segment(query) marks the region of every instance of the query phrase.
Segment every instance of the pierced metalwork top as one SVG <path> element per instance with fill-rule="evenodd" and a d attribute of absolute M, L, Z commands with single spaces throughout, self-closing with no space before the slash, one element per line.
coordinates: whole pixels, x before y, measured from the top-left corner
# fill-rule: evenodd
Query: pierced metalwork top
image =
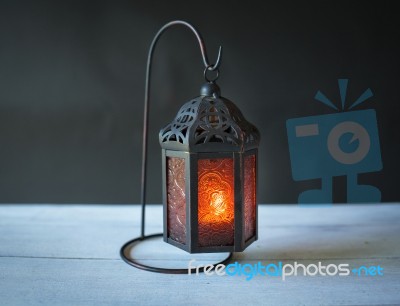
<path fill-rule="evenodd" d="M 237 106 L 232 102 L 225 98 L 219 96 L 219 88 L 216 84 L 211 82 L 204 85 L 201 89 L 201 95 L 193 99 L 186 103 L 181 107 L 173 121 L 160 131 L 159 136 L 159 141 L 162 148 L 166 149 L 193 152 L 218 152 L 229 151 L 242 152 L 249 149 L 258 147 L 260 138 L 260 134 L 256 127 L 246 120 Z"/>

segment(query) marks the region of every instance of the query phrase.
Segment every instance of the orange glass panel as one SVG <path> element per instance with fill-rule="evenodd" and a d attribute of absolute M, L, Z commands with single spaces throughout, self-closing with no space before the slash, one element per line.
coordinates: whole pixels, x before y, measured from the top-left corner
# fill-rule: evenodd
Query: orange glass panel
<path fill-rule="evenodd" d="M 167 219 L 168 237 L 183 244 L 186 244 L 186 207 L 185 184 L 185 158 L 167 157 Z"/>
<path fill-rule="evenodd" d="M 223 159 L 204 159 L 198 161 L 198 218 L 199 246 L 224 246 L 233 245 L 234 241 L 234 174 L 233 159 L 229 158 Z"/>
<path fill-rule="evenodd" d="M 245 239 L 246 241 L 251 238 L 255 235 L 256 225 L 256 170 L 255 155 L 247 155 L 244 160 L 244 211 L 245 233 Z"/>

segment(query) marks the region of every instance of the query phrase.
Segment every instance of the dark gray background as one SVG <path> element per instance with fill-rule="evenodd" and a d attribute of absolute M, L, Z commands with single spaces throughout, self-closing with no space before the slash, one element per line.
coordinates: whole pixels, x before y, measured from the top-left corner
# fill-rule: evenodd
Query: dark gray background
<path fill-rule="evenodd" d="M 356 109 L 375 108 L 377 112 L 384 169 L 378 173 L 361 175 L 361 181 L 381 188 L 383 201 L 399 201 L 399 120 L 398 101 L 400 50 L 399 42 L 400 24 L 398 14 L 391 2 L 339 1 L 241 1 L 238 5 L 233 1 L 158 1 L 62 1 L 0 1 L 0 202 L 24 203 L 134 203 L 139 201 L 141 134 L 146 57 L 149 45 L 156 31 L 165 23 L 173 19 L 184 19 L 196 25 L 205 39 L 211 60 L 215 59 L 219 43 L 224 47 L 223 63 L 219 82 L 224 96 L 234 101 L 242 110 L 247 119 L 259 127 L 262 137 L 259 168 L 259 202 L 264 203 L 294 203 L 300 191 L 320 185 L 318 181 L 294 182 L 291 177 L 285 122 L 290 118 L 330 113 L 331 109 L 312 99 L 319 89 L 339 104 L 337 78 L 350 78 L 348 100 L 353 100 L 369 86 L 375 96 Z M 149 202 L 161 202 L 160 150 L 158 143 L 158 130 L 173 118 L 182 103 L 197 95 L 201 84 L 203 68 L 196 40 L 189 30 L 177 27 L 164 34 L 156 51 L 154 67 L 153 98 L 150 115 Z M 340 202 L 345 190 L 342 178 L 335 180 L 335 199 Z"/>

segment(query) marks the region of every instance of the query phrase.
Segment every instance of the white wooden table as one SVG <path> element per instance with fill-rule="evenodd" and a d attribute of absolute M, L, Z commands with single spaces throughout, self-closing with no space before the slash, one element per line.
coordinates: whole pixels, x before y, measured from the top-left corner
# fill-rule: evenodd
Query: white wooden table
<path fill-rule="evenodd" d="M 119 250 L 122 244 L 139 234 L 139 207 L 112 205 L 0 205 L 0 305 L 202 305 L 400 305 L 400 204 L 376 204 L 372 205 L 341 205 L 326 207 L 272 206 L 259 206 L 259 240 L 248 248 L 244 253 L 236 254 L 234 259 L 241 263 L 287 263 L 316 264 L 320 261 L 324 264 L 348 263 L 352 267 L 379 265 L 383 268 L 383 276 L 318 276 L 292 276 L 283 281 L 281 277 L 257 276 L 247 282 L 243 276 L 168 275 L 142 271 L 129 266 L 120 259 Z M 187 259 L 183 260 L 179 251 L 160 241 L 154 241 L 137 248 L 137 254 L 142 262 L 163 265 L 187 267 Z M 162 227 L 161 205 L 147 208 L 147 234 L 160 232 Z"/>

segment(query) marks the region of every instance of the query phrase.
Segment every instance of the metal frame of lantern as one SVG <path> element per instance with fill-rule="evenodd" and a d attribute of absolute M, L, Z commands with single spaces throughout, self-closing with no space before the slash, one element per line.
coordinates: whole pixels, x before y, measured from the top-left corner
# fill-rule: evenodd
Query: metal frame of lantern
<path fill-rule="evenodd" d="M 240 252 L 247 248 L 252 243 L 258 239 L 258 220 L 257 205 L 255 209 L 255 230 L 253 235 L 246 240 L 244 234 L 244 206 L 240 204 L 234 204 L 234 242 L 232 245 L 216 246 L 199 246 L 198 229 L 198 206 L 192 203 L 197 203 L 197 174 L 198 172 L 197 161 L 201 159 L 211 159 L 232 158 L 234 162 L 234 177 L 239 177 L 238 181 L 235 185 L 235 190 L 234 197 L 236 202 L 242 201 L 242 182 L 244 178 L 243 171 L 240 160 L 247 156 L 255 156 L 255 167 L 257 167 L 257 148 L 243 153 L 236 152 L 231 154 L 229 153 L 205 153 L 193 154 L 182 152 L 163 150 L 162 157 L 163 155 L 163 173 L 166 173 L 166 161 L 167 157 L 176 157 L 185 159 L 185 173 L 195 173 L 190 175 L 189 183 L 186 184 L 186 190 L 189 199 L 186 203 L 186 216 L 194 216 L 193 218 L 189 217 L 186 218 L 186 229 L 190 237 L 187 244 L 181 243 L 173 239 L 168 236 L 168 219 L 167 204 L 163 205 L 164 220 L 163 229 L 163 233 L 164 241 L 169 243 L 190 253 L 217 252 Z M 166 204 L 166 182 L 163 183 L 163 200 Z M 200 158 L 193 156 L 195 155 L 201 156 Z"/>
<path fill-rule="evenodd" d="M 214 267 L 220 264 L 226 264 L 231 260 L 233 251 L 241 251 L 257 238 L 257 204 L 256 200 L 257 168 L 257 157 L 259 134 L 256 128 L 246 121 L 235 105 L 227 99 L 220 97 L 219 88 L 214 82 L 218 77 L 222 51 L 220 46 L 215 64 L 211 65 L 208 59 L 204 41 L 199 32 L 190 24 L 184 21 L 176 20 L 166 24 L 157 32 L 151 44 L 147 60 L 143 123 L 141 194 L 141 235 L 125 243 L 120 250 L 120 256 L 128 264 L 137 268 L 158 273 L 177 274 L 188 274 L 198 272 L 204 272 L 204 266 L 190 269 L 176 269 L 156 267 L 143 264 L 128 254 L 129 250 L 145 240 L 163 236 L 166 241 L 173 245 L 192 253 L 197 252 L 229 252 L 228 256 L 220 262 L 215 263 Z M 155 47 L 161 35 L 169 28 L 176 25 L 180 25 L 190 29 L 195 35 L 198 41 L 205 69 L 204 75 L 207 82 L 201 89 L 201 101 L 212 98 L 223 103 L 227 108 L 227 113 L 233 115 L 232 120 L 239 124 L 235 135 L 240 141 L 236 142 L 230 137 L 221 142 L 221 136 L 225 131 L 218 128 L 211 148 L 205 140 L 201 146 L 196 145 L 190 150 L 184 150 L 178 141 L 174 143 L 170 137 L 167 142 L 162 140 L 163 129 L 160 133 L 160 140 L 162 144 L 163 168 L 163 183 L 164 217 L 168 212 L 166 205 L 167 195 L 166 161 L 168 157 L 179 157 L 185 160 L 184 174 L 190 174 L 188 182 L 185 178 L 185 194 L 190 196 L 185 201 L 187 218 L 185 218 L 186 229 L 190 236 L 189 244 L 182 245 L 168 237 L 168 220 L 164 220 L 164 234 L 145 235 L 146 178 L 147 174 L 148 121 L 149 115 L 150 87 L 152 59 Z M 198 225 L 192 220 L 197 220 L 198 206 L 192 204 L 198 200 L 197 177 L 193 174 L 198 173 L 198 160 L 220 158 L 222 157 L 232 158 L 234 170 L 234 220 L 235 224 L 234 231 L 234 243 L 228 246 L 198 247 L 198 239 L 195 234 L 198 230 Z M 241 202 L 243 194 L 244 166 L 244 158 L 254 153 L 254 186 L 255 224 L 254 235 L 248 239 L 244 239 L 243 234 L 244 230 L 243 217 L 244 211 Z M 206 74 L 214 70 L 217 74 L 215 80 L 209 80 Z M 233 142 L 236 146 L 232 147 Z"/>
<path fill-rule="evenodd" d="M 220 96 L 220 90 L 213 80 L 202 86 L 200 97 L 191 100 L 182 106 L 173 122 L 160 131 L 159 138 L 162 151 L 163 194 L 164 212 L 164 241 L 191 253 L 214 252 L 240 252 L 257 239 L 257 158 L 259 135 L 258 130 L 244 118 L 239 109 L 230 101 Z M 225 243 L 217 238 L 215 243 L 201 243 L 201 232 L 198 227 L 208 227 L 200 221 L 199 212 L 199 192 L 198 187 L 199 181 L 199 162 L 208 160 L 219 160 L 232 161 L 233 191 L 233 224 L 231 233 L 224 233 L 233 239 L 225 238 Z M 171 228 L 169 213 L 173 214 L 174 220 L 177 211 L 173 211 L 174 204 L 168 192 L 169 180 L 168 158 L 178 158 L 184 160 L 185 194 L 185 221 L 181 220 L 174 232 L 179 232 L 179 226 L 185 231 L 185 242 L 179 235 L 175 235 Z M 252 171 L 253 182 L 245 182 L 245 171 Z M 251 185 L 252 197 L 246 199 L 246 183 Z M 253 156 L 253 164 L 245 166 L 246 160 L 249 156 Z M 208 229 L 218 231 L 218 224 L 209 224 Z M 246 216 L 246 212 L 250 205 L 252 216 Z M 245 230 L 246 225 L 253 229 L 251 233 Z M 178 236 L 175 240 L 173 236 Z"/>

